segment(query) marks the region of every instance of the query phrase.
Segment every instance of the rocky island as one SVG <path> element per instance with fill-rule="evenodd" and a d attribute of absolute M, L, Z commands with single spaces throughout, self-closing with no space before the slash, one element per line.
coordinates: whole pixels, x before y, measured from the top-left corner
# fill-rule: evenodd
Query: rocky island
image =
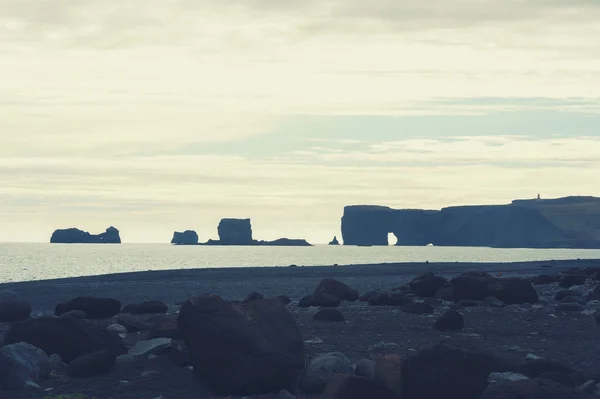
<path fill-rule="evenodd" d="M 215 240 L 211 239 L 203 243 L 198 243 L 198 236 L 196 232 L 192 230 L 187 230 L 183 233 L 179 232 L 175 232 L 171 243 L 179 245 L 224 245 L 228 246 L 232 245 L 243 246 L 313 246 L 304 239 L 296 239 L 282 238 L 271 241 L 257 240 L 253 238 L 252 233 L 251 220 L 248 218 L 244 219 L 224 218 L 220 222 L 217 228 L 219 239 Z"/>
<path fill-rule="evenodd" d="M 115 244 L 120 244 L 121 241 L 118 229 L 112 226 L 107 228 L 105 232 L 97 235 L 93 235 L 88 232 L 80 230 L 76 228 L 62 229 L 55 230 L 51 236 L 50 243 L 70 243 Z"/>
<path fill-rule="evenodd" d="M 397 245 L 408 246 L 422 246 L 430 244 L 437 246 L 467 246 L 509 248 L 600 248 L 600 197 L 579 197 L 548 199 L 516 200 L 506 205 L 485 205 L 448 207 L 440 210 L 405 209 L 393 209 L 388 207 L 371 205 L 358 205 L 345 207 L 342 219 L 342 233 L 344 245 L 388 245 L 388 233 L 393 233 L 397 239 Z"/>
<path fill-rule="evenodd" d="M 187 230 L 183 232 L 174 232 L 174 235 L 172 239 L 171 244 L 182 245 L 194 245 L 198 244 L 199 240 L 198 236 L 196 232 L 192 230 Z"/>

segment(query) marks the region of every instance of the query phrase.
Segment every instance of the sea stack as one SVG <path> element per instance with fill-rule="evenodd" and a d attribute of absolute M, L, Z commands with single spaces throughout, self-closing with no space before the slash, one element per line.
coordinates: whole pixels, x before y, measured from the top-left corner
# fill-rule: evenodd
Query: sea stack
<path fill-rule="evenodd" d="M 221 245 L 253 245 L 252 231 L 250 219 L 239 219 L 225 218 L 220 221 L 218 228 L 219 241 Z"/>
<path fill-rule="evenodd" d="M 82 243 L 105 244 L 120 244 L 121 241 L 118 229 L 111 227 L 107 228 L 105 232 L 97 235 L 93 235 L 88 232 L 77 229 L 78 228 L 60 229 L 56 230 L 52 235 L 50 241 L 52 243 Z"/>
<path fill-rule="evenodd" d="M 171 244 L 182 245 L 194 245 L 198 244 L 199 239 L 197 233 L 192 230 L 187 230 L 183 232 L 174 232 L 174 235 L 172 239 Z"/>
<path fill-rule="evenodd" d="M 339 240 L 338 242 L 337 236 L 334 236 L 333 240 L 330 243 L 329 241 L 329 245 L 340 245 Z"/>

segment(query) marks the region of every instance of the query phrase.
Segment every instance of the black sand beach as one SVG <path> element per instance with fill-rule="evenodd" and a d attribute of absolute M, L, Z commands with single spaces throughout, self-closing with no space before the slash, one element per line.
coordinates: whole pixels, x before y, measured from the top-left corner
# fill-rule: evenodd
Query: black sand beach
<path fill-rule="evenodd" d="M 181 303 L 190 297 L 207 293 L 219 295 L 228 300 L 243 300 L 251 291 L 258 291 L 266 297 L 286 295 L 293 301 L 287 306 L 299 325 L 304 340 L 307 359 L 327 352 L 342 352 L 355 364 L 362 359 L 376 359 L 384 354 L 392 353 L 407 357 L 423 346 L 440 343 L 492 354 L 515 361 L 521 361 L 529 354 L 557 361 L 573 369 L 579 380 L 600 382 L 600 372 L 597 368 L 600 350 L 597 345 L 600 326 L 594 319 L 594 312 L 600 310 L 600 301 L 590 301 L 577 312 L 558 310 L 553 297 L 560 289 L 557 284 L 535 286 L 540 296 L 540 304 L 507 305 L 503 307 L 473 306 L 458 306 L 465 318 L 465 328 L 455 332 L 444 332 L 433 329 L 433 323 L 448 307 L 448 303 L 435 305 L 433 314 L 414 314 L 403 312 L 396 306 L 370 306 L 365 302 L 343 302 L 337 309 L 346 317 L 344 323 L 318 322 L 313 319 L 318 307 L 301 308 L 297 306 L 299 298 L 311 293 L 323 278 L 334 278 L 363 293 L 376 289 L 391 289 L 408 283 L 419 273 L 431 272 L 449 279 L 466 271 L 484 271 L 495 276 L 509 276 L 526 277 L 564 272 L 572 268 L 600 267 L 600 260 L 571 260 L 504 264 L 460 263 L 428 263 L 307 267 L 240 268 L 159 271 L 4 284 L 0 288 L 14 290 L 31 303 L 34 317 L 53 314 L 56 304 L 83 295 L 117 298 L 124 304 L 158 299 L 168 305 L 170 314 L 176 315 Z M 52 395 L 79 393 L 99 399 L 159 398 L 211 398 L 187 367 L 176 367 L 166 355 L 152 359 L 143 358 L 132 361 L 118 361 L 113 371 L 107 375 L 90 379 L 51 378 L 42 382 L 42 388 L 53 390 L 44 393 L 34 390 L 6 393 L 11 398 L 40 398 Z M 125 341 L 128 346 L 146 338 L 146 332 L 129 333 Z M 589 291 L 596 286 L 597 281 L 588 281 L 580 288 Z M 321 395 L 293 392 L 299 398 L 317 398 Z M 106 326 L 116 322 L 116 317 L 97 322 Z M 277 395 L 253 395 L 252 398 L 281 398 Z M 11 323 L 0 323 L 0 332 L 6 332 Z"/>

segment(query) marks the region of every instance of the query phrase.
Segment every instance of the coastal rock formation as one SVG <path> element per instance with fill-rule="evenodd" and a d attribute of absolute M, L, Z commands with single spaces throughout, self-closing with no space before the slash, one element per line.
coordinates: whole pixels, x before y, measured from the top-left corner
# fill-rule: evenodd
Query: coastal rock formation
<path fill-rule="evenodd" d="M 281 238 L 271 241 L 254 241 L 249 245 L 268 246 L 313 246 L 304 239 L 298 239 Z"/>
<path fill-rule="evenodd" d="M 107 228 L 105 232 L 97 235 L 93 235 L 88 232 L 83 231 L 76 228 L 62 229 L 55 230 L 50 239 L 50 243 L 101 243 L 120 244 L 121 242 L 119 232 L 116 228 L 111 226 L 112 227 Z"/>
<path fill-rule="evenodd" d="M 559 199 L 539 200 L 516 200 L 506 205 L 456 206 L 435 210 L 404 209 L 398 210 L 383 206 L 363 205 L 345 206 L 342 220 L 342 233 L 344 245 L 388 245 L 388 234 L 393 233 L 397 239 L 396 245 L 477 246 L 508 248 L 600 248 L 600 198 L 592 197 L 568 197 Z"/>
<path fill-rule="evenodd" d="M 21 342 L 3 346 L 0 350 L 0 387 L 6 389 L 20 389 L 28 383 L 38 384 L 48 373 L 50 369 L 49 359 L 46 353 L 42 350 L 28 343 Z"/>
<path fill-rule="evenodd" d="M 453 298 L 456 303 L 462 300 L 471 300 L 482 301 L 489 297 L 494 297 L 508 304 L 538 303 L 539 299 L 536 291 L 530 281 L 532 280 L 516 278 L 496 278 L 486 273 L 480 272 L 466 272 L 452 279 L 451 283 L 453 287 Z"/>
<path fill-rule="evenodd" d="M 251 301 L 243 304 L 233 305 L 214 295 L 204 295 L 187 300 L 181 308 L 178 318 L 178 324 L 194 365 L 194 371 L 209 382 L 215 391 L 223 394 L 242 395 L 277 392 L 290 386 L 305 364 L 303 339 L 294 317 L 280 300 L 276 298 Z"/>
<path fill-rule="evenodd" d="M 183 232 L 174 232 L 174 235 L 171 241 L 171 244 L 184 245 L 193 245 L 198 244 L 199 239 L 197 233 L 192 230 L 187 230 Z"/>
<path fill-rule="evenodd" d="M 221 220 L 218 227 L 219 242 L 223 245 L 253 245 L 252 231 L 250 219 L 235 219 L 227 218 Z"/>
<path fill-rule="evenodd" d="M 340 245 L 339 240 L 338 242 L 337 236 L 334 236 L 333 240 L 329 242 L 329 245 Z"/>

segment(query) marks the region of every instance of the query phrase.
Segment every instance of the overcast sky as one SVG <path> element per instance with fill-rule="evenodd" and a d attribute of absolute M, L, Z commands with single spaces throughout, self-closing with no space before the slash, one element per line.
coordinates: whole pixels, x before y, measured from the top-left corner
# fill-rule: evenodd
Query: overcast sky
<path fill-rule="evenodd" d="M 456 204 L 506 203 L 515 198 L 600 194 L 600 0 L 306 0 L 292 2 L 273 0 L 0 0 L 0 241 L 47 241 L 55 228 L 77 227 L 96 233 L 115 225 L 126 242 L 169 242 L 173 230 L 196 229 L 202 240 L 216 237 L 216 225 L 221 217 L 252 217 L 255 238 L 271 239 L 283 236 L 324 243 L 338 234 L 343 205 L 369 203 L 405 208 L 438 208 Z"/>

